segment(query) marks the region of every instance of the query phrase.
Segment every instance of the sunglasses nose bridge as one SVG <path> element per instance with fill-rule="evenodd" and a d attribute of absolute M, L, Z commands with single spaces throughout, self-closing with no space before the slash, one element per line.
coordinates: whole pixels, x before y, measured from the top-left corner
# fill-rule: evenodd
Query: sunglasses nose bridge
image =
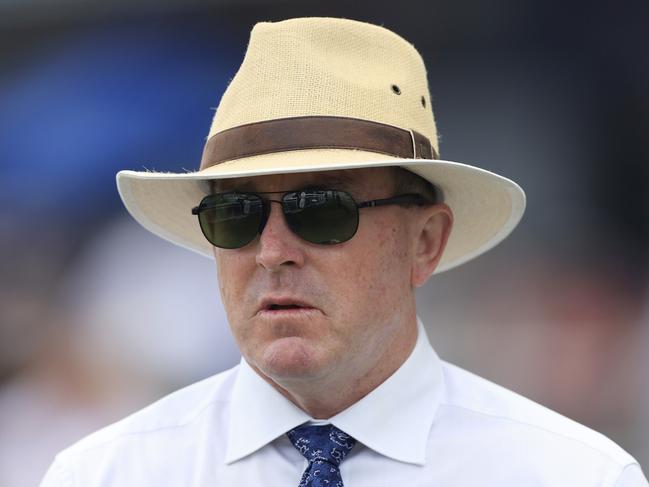
<path fill-rule="evenodd" d="M 269 199 L 263 199 L 263 215 L 262 220 L 259 231 L 259 234 L 261 237 L 263 233 L 270 219 L 271 219 L 272 207 L 271 203 L 275 203 L 281 205 L 278 209 L 280 213 L 279 218 L 283 219 L 283 224 L 288 231 L 292 233 L 290 227 L 289 227 L 285 217 L 283 203 L 281 200 Z"/>
<path fill-rule="evenodd" d="M 270 271 L 277 271 L 288 265 L 293 265 L 300 267 L 304 264 L 306 256 L 300 238 L 291 230 L 285 218 L 281 201 L 264 200 L 264 216 L 259 234 L 255 259 L 257 264 Z M 280 203 L 280 207 L 273 207 L 272 203 Z"/>

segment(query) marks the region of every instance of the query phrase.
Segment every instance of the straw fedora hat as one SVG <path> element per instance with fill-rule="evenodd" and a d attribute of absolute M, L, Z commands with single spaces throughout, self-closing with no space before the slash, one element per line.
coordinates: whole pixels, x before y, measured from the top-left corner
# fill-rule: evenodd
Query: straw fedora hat
<path fill-rule="evenodd" d="M 196 217 L 190 212 L 210 190 L 209 180 L 248 176 L 375 167 L 400 166 L 432 182 L 454 213 L 454 226 L 437 273 L 457 266 L 488 250 L 507 236 L 521 219 L 525 205 L 525 194 L 515 182 L 482 169 L 461 163 L 440 160 L 437 135 L 424 63 L 415 48 L 401 37 L 382 27 L 352 20 L 329 18 L 298 18 L 275 23 L 263 22 L 254 26 L 242 65 L 223 95 L 214 117 L 198 171 L 182 173 L 120 171 L 116 176 L 119 194 L 131 215 L 148 230 L 169 241 L 212 258 L 212 245 L 204 238 Z"/>

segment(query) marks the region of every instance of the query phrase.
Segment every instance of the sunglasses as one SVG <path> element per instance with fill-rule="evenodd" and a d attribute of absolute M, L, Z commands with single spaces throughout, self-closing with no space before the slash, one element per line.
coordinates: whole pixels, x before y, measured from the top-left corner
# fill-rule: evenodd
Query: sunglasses
<path fill-rule="evenodd" d="M 280 203 L 287 224 L 292 232 L 307 242 L 323 245 L 333 245 L 350 240 L 356 233 L 359 221 L 359 209 L 387 205 L 424 205 L 430 203 L 420 194 L 404 194 L 385 199 L 370 200 L 358 203 L 346 192 L 338 190 L 305 189 L 287 192 L 282 195 L 281 200 L 263 199 L 262 194 L 275 194 L 279 192 L 231 192 L 211 194 L 203 198 L 199 205 L 192 209 L 192 214 L 197 215 L 202 232 L 208 241 L 214 246 L 225 249 L 237 249 L 245 246 L 262 233 L 269 216 L 271 202 Z"/>

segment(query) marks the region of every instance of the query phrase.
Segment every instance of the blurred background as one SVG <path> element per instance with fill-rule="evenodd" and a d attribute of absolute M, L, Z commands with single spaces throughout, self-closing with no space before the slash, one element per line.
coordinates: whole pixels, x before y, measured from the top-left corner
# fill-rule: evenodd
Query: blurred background
<path fill-rule="evenodd" d="M 477 165 L 516 180 L 527 192 L 528 208 L 521 224 L 503 244 L 476 260 L 432 279 L 418 294 L 419 311 L 437 351 L 444 358 L 514 390 L 610 436 L 649 469 L 649 65 L 648 2 L 517 0 L 338 1 L 130 0 L 103 2 L 88 0 L 0 0 L 0 435 L 0 487 L 37 485 L 56 452 L 90 432 L 136 410 L 171 391 L 236 364 L 239 359 L 220 302 L 213 263 L 148 234 L 128 217 L 120 202 L 113 177 L 119 169 L 171 171 L 196 170 L 215 107 L 242 58 L 253 23 L 299 16 L 337 16 L 383 24 L 412 42 L 426 59 L 443 158 Z"/>

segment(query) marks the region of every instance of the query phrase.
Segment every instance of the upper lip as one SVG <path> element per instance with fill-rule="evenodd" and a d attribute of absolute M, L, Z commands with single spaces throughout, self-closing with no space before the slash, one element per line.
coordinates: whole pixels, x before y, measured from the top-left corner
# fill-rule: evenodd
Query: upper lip
<path fill-rule="evenodd" d="M 258 308 L 257 311 L 258 312 L 269 309 L 273 305 L 278 305 L 283 306 L 294 305 L 307 308 L 315 308 L 312 304 L 302 299 L 294 297 L 288 296 L 269 296 L 262 299 Z"/>

